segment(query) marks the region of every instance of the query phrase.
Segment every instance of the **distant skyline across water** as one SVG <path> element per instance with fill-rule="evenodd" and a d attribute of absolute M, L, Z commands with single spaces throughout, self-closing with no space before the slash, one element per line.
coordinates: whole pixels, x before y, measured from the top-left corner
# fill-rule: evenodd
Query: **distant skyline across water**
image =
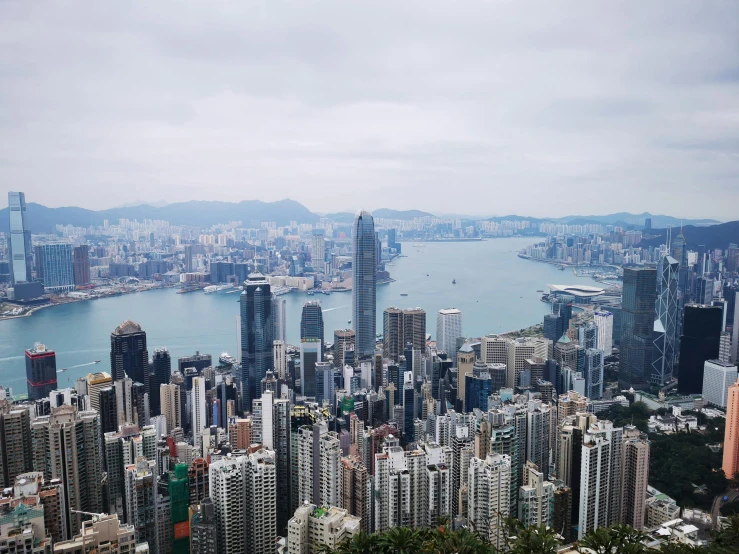
<path fill-rule="evenodd" d="M 223 350 L 235 355 L 237 346 L 236 323 L 239 293 L 201 293 L 177 294 L 175 289 L 164 289 L 98 300 L 73 303 L 40 310 L 31 316 L 0 322 L 0 385 L 11 386 L 17 394 L 25 391 L 24 351 L 40 341 L 56 352 L 58 368 L 71 368 L 66 372 L 58 374 L 59 387 L 72 386 L 76 378 L 92 371 L 109 371 L 110 334 L 123 320 L 130 319 L 140 324 L 146 333 L 149 353 L 160 347 L 168 348 L 176 368 L 176 358 L 198 351 L 212 355 L 215 363 Z M 427 312 L 427 332 L 434 337 L 436 330 L 436 314 L 439 309 L 455 307 L 463 311 L 463 334 L 470 337 L 511 331 L 539 323 L 551 307 L 539 299 L 547 284 L 592 283 L 590 279 L 578 278 L 551 265 L 524 260 L 517 257 L 518 251 L 531 242 L 531 238 L 513 238 L 464 243 L 426 243 L 422 249 L 410 243 L 403 244 L 405 257 L 396 259 L 388 268 L 395 282 L 377 287 L 377 331 L 382 332 L 382 311 L 391 305 L 401 308 L 420 307 Z M 287 343 L 298 344 L 301 309 L 306 300 L 318 300 L 322 303 L 326 341 L 333 342 L 333 330 L 349 327 L 351 316 L 351 293 L 341 293 L 308 295 L 294 292 L 286 295 Z"/>

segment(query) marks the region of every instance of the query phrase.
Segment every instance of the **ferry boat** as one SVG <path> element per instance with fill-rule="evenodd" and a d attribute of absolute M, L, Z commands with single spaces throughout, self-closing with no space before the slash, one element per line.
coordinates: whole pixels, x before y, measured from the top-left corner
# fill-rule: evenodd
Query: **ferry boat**
<path fill-rule="evenodd" d="M 401 293 L 400 296 L 408 296 L 408 293 Z"/>
<path fill-rule="evenodd" d="M 456 279 L 453 279 L 452 284 L 455 285 L 456 285 Z"/>
<path fill-rule="evenodd" d="M 226 352 L 222 352 L 219 358 L 219 362 L 224 365 L 228 365 L 231 366 L 237 363 L 237 360 Z"/>
<path fill-rule="evenodd" d="M 314 293 L 313 291 L 307 291 L 307 295 L 311 296 L 315 294 Z"/>

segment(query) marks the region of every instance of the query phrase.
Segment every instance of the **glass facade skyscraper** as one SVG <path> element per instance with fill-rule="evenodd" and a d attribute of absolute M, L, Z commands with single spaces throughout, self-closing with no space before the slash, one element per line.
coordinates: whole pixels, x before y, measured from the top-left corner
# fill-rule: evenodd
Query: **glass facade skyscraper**
<path fill-rule="evenodd" d="M 684 310 L 683 331 L 680 342 L 680 355 L 678 385 L 678 393 L 683 394 L 702 394 L 704 365 L 707 360 L 714 360 L 718 358 L 723 315 L 720 307 L 693 304 L 686 305 Z"/>
<path fill-rule="evenodd" d="M 652 367 L 652 356 L 657 280 L 657 269 L 645 268 L 625 268 L 623 282 L 621 352 L 619 378 L 619 385 L 623 388 L 643 389 L 647 387 L 647 380 L 650 375 Z"/>
<path fill-rule="evenodd" d="M 33 348 L 25 351 L 26 370 L 28 393 L 28 398 L 32 401 L 48 397 L 51 392 L 57 389 L 57 383 L 56 360 L 54 351 L 46 349 L 43 344 L 37 343 Z"/>
<path fill-rule="evenodd" d="M 9 218 L 10 234 L 9 238 L 11 283 L 14 285 L 19 282 L 31 282 L 31 270 L 33 257 L 31 246 L 31 235 L 26 222 L 26 205 L 24 193 L 20 192 L 8 192 L 9 206 Z"/>
<path fill-rule="evenodd" d="M 251 274 L 244 283 L 244 289 L 240 296 L 241 340 L 241 386 L 242 404 L 244 410 L 251 411 L 252 401 L 261 396 L 260 384 L 268 369 L 272 368 L 273 358 L 274 327 L 272 309 L 272 298 L 270 285 L 261 274 Z"/>
<path fill-rule="evenodd" d="M 301 333 L 300 335 L 301 341 L 310 340 L 316 340 L 320 341 L 321 355 L 321 359 L 323 359 L 324 353 L 324 327 L 323 316 L 320 302 L 316 301 L 308 301 L 303 305 L 301 320 Z"/>
<path fill-rule="evenodd" d="M 359 360 L 370 358 L 374 355 L 376 340 L 376 274 L 377 260 L 375 238 L 374 223 L 371 213 L 363 211 L 355 217 L 353 228 L 353 246 L 352 269 L 353 278 L 352 299 L 352 326 L 356 334 L 356 355 Z"/>
<path fill-rule="evenodd" d="M 128 377 L 138 383 L 145 385 L 148 391 L 149 373 L 149 364 L 146 334 L 137 323 L 127 320 L 117 327 L 111 335 L 111 372 L 114 382 Z"/>
<path fill-rule="evenodd" d="M 74 265 L 72 245 L 64 243 L 42 244 L 39 249 L 41 257 L 41 262 L 44 287 L 50 289 L 59 291 L 64 290 L 69 290 L 75 288 L 74 271 Z"/>
<path fill-rule="evenodd" d="M 654 325 L 654 341 L 652 369 L 650 379 L 651 384 L 662 387 L 672 381 L 676 350 L 678 306 L 678 281 L 679 265 L 678 261 L 669 255 L 664 255 L 658 266 L 658 276 L 656 306 L 656 317 Z"/>

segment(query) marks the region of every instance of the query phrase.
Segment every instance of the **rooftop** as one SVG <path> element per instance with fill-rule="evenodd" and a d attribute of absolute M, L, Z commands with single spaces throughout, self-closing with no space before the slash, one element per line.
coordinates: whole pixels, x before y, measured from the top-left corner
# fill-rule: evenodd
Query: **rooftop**
<path fill-rule="evenodd" d="M 586 285 L 564 285 L 548 284 L 547 286 L 552 293 L 564 293 L 583 298 L 590 298 L 602 295 L 606 292 L 603 288 Z"/>
<path fill-rule="evenodd" d="M 115 335 L 127 335 L 141 332 L 142 330 L 140 325 L 130 320 L 126 320 L 117 327 L 116 328 L 113 333 Z"/>

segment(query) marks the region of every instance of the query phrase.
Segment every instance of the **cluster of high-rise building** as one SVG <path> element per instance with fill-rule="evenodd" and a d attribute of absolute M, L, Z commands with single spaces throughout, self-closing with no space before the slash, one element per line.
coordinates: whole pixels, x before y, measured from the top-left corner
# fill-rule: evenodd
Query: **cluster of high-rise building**
<path fill-rule="evenodd" d="M 526 526 L 550 526 L 571 542 L 600 527 L 624 523 L 639 529 L 668 522 L 675 509 L 653 502 L 648 492 L 650 444 L 645 433 L 598 417 L 607 406 L 629 402 L 605 382 L 605 362 L 617 353 L 622 388 L 676 387 L 680 393 L 702 393 L 708 402 L 728 410 L 724 470 L 727 475 L 739 473 L 739 386 L 731 352 L 737 290 L 727 281 L 683 269 L 684 253 L 662 247 L 655 267 L 625 267 L 622 303 L 603 305 L 579 318 L 572 313 L 576 299 L 558 293 L 543 324 L 543 336 L 465 338 L 462 311 L 452 307 L 437 311 L 435 337 L 427 333 L 428 315 L 423 308 L 384 306 L 378 335 L 376 289 L 386 254 L 371 214 L 362 211 L 355 219 L 347 247 L 331 244 L 332 227 L 296 229 L 310 234 L 309 249 L 288 259 L 254 248 L 236 262 L 229 252 L 242 238 L 238 224 L 180 245 L 184 273 L 195 274 L 207 264 L 212 278 L 240 283 L 237 358 L 197 353 L 173 360 L 167 348 L 150 348 L 144 328 L 126 320 L 110 333 L 110 372 L 95 372 L 77 380 L 73 388 L 58 389 L 55 352 L 40 342 L 25 352 L 29 399 L 21 403 L 0 400 L 0 510 L 13 525 L 0 527 L 0 541 L 28 533 L 43 552 L 75 552 L 86 549 L 163 554 L 255 553 L 310 554 L 321 545 L 334 546 L 360 532 L 379 532 L 398 526 L 427 527 L 442 519 L 477 530 L 499 549 L 506 545 L 506 518 L 515 517 Z M 285 321 L 284 303 L 269 274 L 276 266 L 353 284 L 350 328 L 333 330 L 333 342 L 327 342 L 321 303 L 313 298 L 304 304 L 300 322 Z M 13 267 L 13 285 L 32 281 L 31 261 L 41 258 L 43 277 L 57 275 L 56 246 L 33 253 L 23 232 L 11 248 L 25 253 Z M 254 235 L 298 249 L 275 226 L 265 225 Z M 300 325 L 300 344 L 286 344 L 286 325 Z M 71 251 L 72 275 L 89 279 L 90 268 L 75 268 L 77 249 Z M 394 228 L 384 237 L 392 254 L 399 250 Z M 120 229 L 138 233 L 136 222 L 119 222 Z M 200 252 L 224 255 L 219 261 Z"/>

